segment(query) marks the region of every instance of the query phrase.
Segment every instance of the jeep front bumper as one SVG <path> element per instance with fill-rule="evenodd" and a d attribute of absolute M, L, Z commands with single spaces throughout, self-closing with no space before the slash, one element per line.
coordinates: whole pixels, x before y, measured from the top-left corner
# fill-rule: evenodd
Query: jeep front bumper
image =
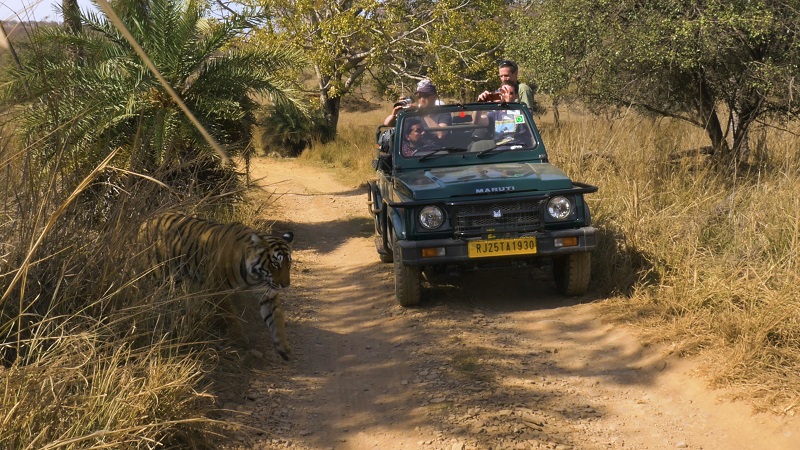
<path fill-rule="evenodd" d="M 588 226 L 581 228 L 520 234 L 517 238 L 527 238 L 534 237 L 536 241 L 536 253 L 491 256 L 478 258 L 470 257 L 469 250 L 470 242 L 492 243 L 492 240 L 483 240 L 479 238 L 469 239 L 455 239 L 451 238 L 427 240 L 400 240 L 399 244 L 402 251 L 401 260 L 405 265 L 414 266 L 453 264 L 476 263 L 503 260 L 531 259 L 592 251 L 596 245 L 597 239 L 597 228 Z"/>

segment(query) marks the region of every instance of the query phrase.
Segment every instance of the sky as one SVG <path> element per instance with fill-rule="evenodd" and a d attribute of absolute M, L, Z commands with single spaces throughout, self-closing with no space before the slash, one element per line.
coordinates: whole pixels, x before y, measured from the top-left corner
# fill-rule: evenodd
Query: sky
<path fill-rule="evenodd" d="M 61 21 L 62 19 L 55 9 L 55 6 L 61 4 L 61 0 L 0 0 L 0 20 L 7 21 Z M 77 0 L 81 9 L 94 8 L 90 0 Z"/>

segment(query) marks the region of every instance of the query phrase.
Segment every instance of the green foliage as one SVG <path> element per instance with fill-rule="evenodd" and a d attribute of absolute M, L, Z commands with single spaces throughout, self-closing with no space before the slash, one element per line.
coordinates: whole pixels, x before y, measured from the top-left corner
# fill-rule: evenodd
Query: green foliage
<path fill-rule="evenodd" d="M 19 106 L 17 117 L 29 144 L 44 143 L 34 146 L 41 161 L 47 163 L 62 147 L 69 150 L 74 168 L 91 167 L 113 149 L 122 147 L 132 169 L 149 171 L 197 158 L 213 158 L 210 147 L 115 27 L 105 16 L 85 11 L 81 17 L 84 33 L 74 35 L 59 28 L 46 29 L 35 35 L 33 45 L 21 68 L 10 68 L 0 94 L 4 103 Z M 209 132 L 230 154 L 235 155 L 249 144 L 258 104 L 253 97 L 257 94 L 278 103 L 290 103 L 303 107 L 283 73 L 301 63 L 300 55 L 283 48 L 258 48 L 240 45 L 239 38 L 249 25 L 245 18 L 238 16 L 216 21 L 206 18 L 207 5 L 202 2 L 175 0 L 122 0 L 116 4 L 121 19 L 167 81 Z M 78 57 L 69 53 L 68 48 L 79 49 Z"/>
<path fill-rule="evenodd" d="M 262 118 L 258 121 L 257 144 L 265 154 L 274 151 L 287 156 L 297 156 L 305 149 L 311 147 L 313 140 L 319 140 L 325 134 L 323 114 L 319 110 L 312 112 L 312 117 L 309 121 L 309 115 L 286 105 L 273 105 L 265 108 Z"/>
<path fill-rule="evenodd" d="M 663 0 L 648 2 L 625 2 L 570 0 L 538 2 L 530 12 L 518 15 L 515 20 L 520 32 L 510 46 L 522 64 L 531 70 L 544 89 L 556 96 L 573 94 L 598 108 L 634 106 L 651 114 L 679 118 L 704 129 L 714 148 L 735 157 L 746 156 L 748 130 L 759 119 L 783 120 L 800 114 L 800 104 L 793 101 L 800 89 L 793 81 L 800 65 L 800 42 L 797 24 L 800 20 L 798 5 L 772 1 L 740 2 L 702 2 L 695 0 Z"/>
<path fill-rule="evenodd" d="M 567 1 L 562 3 L 560 8 L 549 7 L 515 11 L 512 16 L 513 22 L 519 31 L 509 38 L 506 43 L 506 52 L 522 65 L 521 69 L 535 79 L 540 91 L 554 97 L 569 96 L 573 81 L 573 74 L 577 71 L 582 59 L 597 43 L 595 39 L 598 33 L 595 28 L 603 25 L 591 11 L 586 9 L 580 2 Z"/>
<path fill-rule="evenodd" d="M 364 82 L 364 77 L 370 74 L 382 90 L 395 91 L 400 86 L 428 76 L 436 82 L 442 94 L 465 98 L 465 86 L 478 91 L 476 87 L 495 75 L 494 60 L 503 38 L 503 28 L 496 17 L 504 15 L 505 2 L 497 0 L 484 0 L 465 3 L 452 0 L 410 2 L 395 0 L 380 2 L 372 0 L 349 1 L 337 0 L 259 0 L 266 10 L 266 25 L 257 31 L 255 41 L 271 47 L 288 47 L 303 52 L 312 63 L 318 78 L 317 93 L 329 127 L 335 132 L 338 123 L 340 98 Z"/>

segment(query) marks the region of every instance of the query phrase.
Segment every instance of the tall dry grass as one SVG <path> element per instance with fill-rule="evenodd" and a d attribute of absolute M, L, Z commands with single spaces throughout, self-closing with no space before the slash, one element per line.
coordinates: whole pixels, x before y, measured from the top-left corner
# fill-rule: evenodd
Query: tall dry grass
<path fill-rule="evenodd" d="M 599 303 L 610 316 L 640 327 L 649 342 L 673 343 L 677 351 L 706 358 L 709 379 L 718 385 L 732 386 L 759 406 L 789 412 L 800 397 L 800 279 L 798 275 L 800 247 L 800 142 L 797 123 L 787 131 L 766 127 L 751 131 L 751 155 L 747 169 L 720 166 L 698 150 L 709 143 L 702 131 L 675 120 L 654 120 L 631 114 L 612 119 L 584 114 L 576 110 L 561 113 L 561 126 L 553 127 L 551 116 L 538 119 L 550 160 L 576 180 L 600 186 L 598 193 L 587 196 L 601 240 L 593 256 L 593 290 L 607 300 Z M 307 151 L 302 158 L 340 167 L 347 179 L 364 181 L 375 176 L 370 164 L 375 148 L 374 130 L 388 112 L 387 108 L 343 120 L 342 140 Z"/>
<path fill-rule="evenodd" d="M 794 134 L 772 128 L 754 129 L 749 167 L 722 167 L 706 156 L 689 151 L 705 145 L 703 132 L 672 120 L 651 121 L 631 116 L 612 122 L 586 117 L 557 129 L 545 127 L 544 138 L 553 161 L 575 177 L 599 185 L 600 191 L 589 198 L 596 223 L 601 232 L 601 244 L 592 260 L 596 288 L 614 298 L 605 305 L 608 312 L 645 329 L 650 340 L 673 343 L 678 351 L 695 354 L 708 359 L 708 376 L 716 385 L 735 386 L 759 406 L 789 411 L 800 395 L 800 288 L 798 273 L 800 222 L 800 204 L 795 193 L 800 191 L 800 139 Z"/>
<path fill-rule="evenodd" d="M 0 187 L 3 197 L 0 230 L 0 381 L 0 449 L 88 448 L 209 448 L 221 426 L 209 417 L 214 405 L 207 376 L 220 356 L 214 344 L 217 338 L 214 321 L 190 317 L 185 306 L 198 300 L 146 276 L 138 259 L 135 228 L 145 213 L 163 202 L 176 204 L 175 196 L 148 180 L 131 176 L 116 179 L 113 158 L 86 174 L 59 166 L 39 166 L 32 149 L 23 149 L 8 129 L 0 129 Z M 180 207 L 198 204 L 185 196 Z"/>

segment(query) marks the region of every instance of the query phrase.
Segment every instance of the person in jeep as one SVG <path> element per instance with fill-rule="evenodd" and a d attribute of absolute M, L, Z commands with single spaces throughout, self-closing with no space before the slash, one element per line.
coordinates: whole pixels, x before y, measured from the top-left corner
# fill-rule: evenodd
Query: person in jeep
<path fill-rule="evenodd" d="M 420 112 L 424 113 L 437 105 L 437 101 L 439 101 L 438 93 L 434 84 L 429 80 L 426 79 L 419 82 L 415 94 L 418 100 L 417 101 L 416 107 Z M 425 127 L 442 127 L 450 125 L 452 120 L 450 114 L 428 114 L 421 116 Z M 384 120 L 384 126 L 395 126 L 397 119 L 397 115 L 404 109 L 410 107 L 399 102 L 393 107 L 392 113 Z M 431 136 L 441 140 L 445 135 L 446 131 L 439 131 L 430 134 Z"/>
<path fill-rule="evenodd" d="M 422 124 L 421 120 L 411 119 L 405 125 L 405 129 L 404 138 L 402 142 L 401 154 L 405 157 L 410 157 L 427 149 L 431 151 L 435 148 L 426 136 L 426 131 Z"/>
<path fill-rule="evenodd" d="M 494 130 L 494 140 L 500 145 L 505 142 L 509 142 L 513 141 L 525 145 L 530 145 L 532 138 L 526 127 L 520 127 L 517 122 L 518 111 L 512 110 L 496 110 L 483 114 L 480 110 L 475 112 L 474 123 L 477 125 L 488 126 Z M 519 101 L 516 84 L 509 82 L 505 82 L 501 87 L 499 91 L 500 99 L 495 101 L 509 103 Z"/>
<path fill-rule="evenodd" d="M 517 64 L 513 61 L 509 60 L 503 60 L 498 62 L 498 76 L 502 84 L 509 83 L 514 84 L 517 90 L 519 97 L 518 101 L 526 105 L 533 111 L 535 108 L 534 91 L 530 86 L 525 83 L 519 82 L 518 78 L 519 72 Z M 485 91 L 478 96 L 478 101 L 491 101 L 490 98 L 496 93 Z"/>

